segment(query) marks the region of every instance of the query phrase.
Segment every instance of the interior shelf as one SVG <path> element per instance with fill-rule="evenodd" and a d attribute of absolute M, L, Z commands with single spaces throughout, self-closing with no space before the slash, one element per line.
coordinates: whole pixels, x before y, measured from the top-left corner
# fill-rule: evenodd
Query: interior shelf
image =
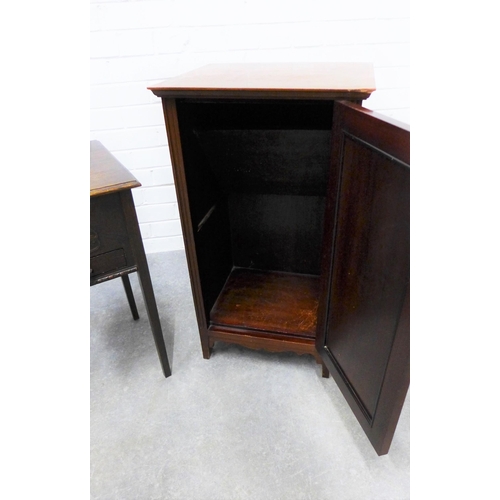
<path fill-rule="evenodd" d="M 316 322 L 320 288 L 319 277 L 315 276 L 271 271 L 265 271 L 243 268 L 234 268 L 230 275 L 211 312 L 210 317 L 212 325 L 218 325 L 257 331 L 273 332 L 302 337 L 314 338 L 316 334 Z"/>

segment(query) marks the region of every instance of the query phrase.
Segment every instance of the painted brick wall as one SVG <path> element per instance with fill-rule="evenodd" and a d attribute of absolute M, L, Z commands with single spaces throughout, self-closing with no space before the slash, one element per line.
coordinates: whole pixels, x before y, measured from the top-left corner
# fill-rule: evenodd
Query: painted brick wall
<path fill-rule="evenodd" d="M 223 62 L 368 61 L 374 63 L 377 90 L 364 105 L 407 123 L 410 119 L 410 27 L 409 0 L 360 0 L 356 2 L 260 0 L 90 0 L 90 139 L 99 139 L 138 179 L 143 185 L 133 191 L 146 253 L 184 248 L 160 100 L 147 90 L 147 86 L 206 64 Z"/>

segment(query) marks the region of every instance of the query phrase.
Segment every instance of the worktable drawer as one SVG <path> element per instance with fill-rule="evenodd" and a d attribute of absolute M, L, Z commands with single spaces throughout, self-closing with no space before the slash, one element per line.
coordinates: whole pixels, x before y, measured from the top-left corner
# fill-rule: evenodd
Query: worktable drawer
<path fill-rule="evenodd" d="M 127 261 L 125 253 L 122 248 L 114 251 L 107 252 L 94 257 L 90 257 L 90 262 L 91 276 L 94 276 L 106 273 L 111 272 L 117 269 L 122 268 L 127 266 Z"/>
<path fill-rule="evenodd" d="M 113 194 L 100 196 L 90 199 L 90 257 L 107 262 L 109 261 L 111 266 L 116 262 L 122 262 L 122 265 L 133 265 L 133 255 L 131 246 L 121 200 L 119 192 Z"/>

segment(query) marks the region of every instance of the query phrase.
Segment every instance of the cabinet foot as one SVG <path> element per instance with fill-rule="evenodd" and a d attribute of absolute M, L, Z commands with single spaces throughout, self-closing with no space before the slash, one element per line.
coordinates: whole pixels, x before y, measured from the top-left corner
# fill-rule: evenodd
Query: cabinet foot
<path fill-rule="evenodd" d="M 207 342 L 202 342 L 202 346 L 203 358 L 206 359 L 210 359 L 211 355 L 214 345 L 214 340 L 210 339 L 209 338 Z"/>
<path fill-rule="evenodd" d="M 328 369 L 323 363 L 321 364 L 322 368 L 322 377 L 325 378 L 329 378 L 330 374 Z"/>

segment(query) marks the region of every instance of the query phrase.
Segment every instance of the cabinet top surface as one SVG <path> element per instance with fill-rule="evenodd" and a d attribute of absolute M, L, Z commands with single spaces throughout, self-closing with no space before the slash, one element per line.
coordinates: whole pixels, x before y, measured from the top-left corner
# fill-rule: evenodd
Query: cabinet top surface
<path fill-rule="evenodd" d="M 289 96 L 296 97 L 346 97 L 350 96 L 366 98 L 376 89 L 372 63 L 256 63 L 242 64 L 212 64 L 166 80 L 148 88 L 157 96 L 207 95 L 217 93 L 221 95 L 230 94 L 237 96 L 274 94 L 273 96 L 285 97 Z"/>
<path fill-rule="evenodd" d="M 90 197 L 94 196 L 111 193 L 140 186 L 142 186 L 137 180 L 99 141 L 90 141 Z"/>

